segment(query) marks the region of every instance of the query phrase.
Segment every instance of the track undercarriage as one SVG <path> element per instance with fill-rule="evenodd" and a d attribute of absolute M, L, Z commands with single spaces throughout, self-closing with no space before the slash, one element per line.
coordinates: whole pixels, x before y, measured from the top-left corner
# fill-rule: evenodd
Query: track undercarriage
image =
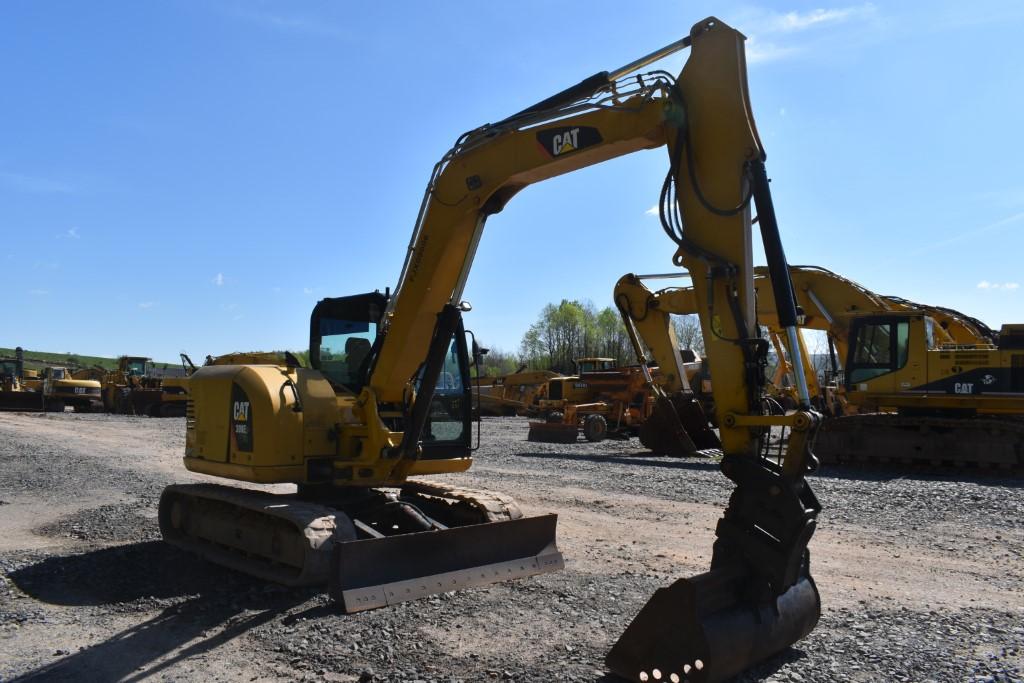
<path fill-rule="evenodd" d="M 974 467 L 986 469 L 1018 470 L 1024 467 L 1024 420 L 991 416 L 985 417 L 942 417 L 906 416 L 893 413 L 872 413 L 827 419 L 818 433 L 814 451 L 822 462 L 845 462 L 910 464 L 940 467 Z"/>
<path fill-rule="evenodd" d="M 215 485 L 177 485 L 166 488 L 161 498 L 159 516 L 161 530 L 166 541 L 222 565 L 264 579 L 290 586 L 330 585 L 331 595 L 348 613 L 378 607 L 437 593 L 555 571 L 564 565 L 555 543 L 555 515 L 524 518 L 513 500 L 503 496 L 427 482 L 411 482 L 399 489 L 365 489 L 353 490 L 301 488 L 298 494 L 286 495 Z"/>

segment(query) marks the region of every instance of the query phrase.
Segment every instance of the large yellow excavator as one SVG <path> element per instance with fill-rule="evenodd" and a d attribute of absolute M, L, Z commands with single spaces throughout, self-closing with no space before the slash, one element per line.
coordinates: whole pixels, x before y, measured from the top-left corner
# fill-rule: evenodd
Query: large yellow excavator
<path fill-rule="evenodd" d="M 823 461 L 849 460 L 1014 467 L 1024 466 L 1024 326 L 1006 324 L 998 334 L 979 320 L 954 309 L 915 303 L 900 297 L 880 295 L 829 270 L 814 266 L 791 266 L 790 276 L 800 313 L 800 328 L 827 332 L 831 370 L 841 381 L 837 387 L 820 386 L 800 334 L 795 338 L 813 403 L 830 416 L 819 432 L 814 452 Z M 701 309 L 696 287 L 667 288 L 653 293 L 643 284 L 644 276 L 626 275 L 616 284 L 615 299 L 630 329 L 635 329 L 661 364 L 672 361 L 671 314 L 691 314 Z M 779 316 L 767 268 L 755 268 L 758 321 L 772 331 L 779 329 Z M 839 400 L 831 400 L 829 390 L 838 390 Z"/>
<path fill-rule="evenodd" d="M 522 517 L 509 498 L 416 480 L 417 476 L 464 471 L 471 466 L 470 349 L 462 322 L 464 290 L 485 221 L 528 185 L 640 150 L 664 147 L 671 162 L 661 193 L 662 222 L 675 244 L 674 263 L 689 270 L 698 290 L 723 451 L 722 472 L 737 485 L 718 527 L 710 571 L 659 590 L 636 617 L 606 658 L 610 669 L 632 681 L 721 681 L 807 635 L 819 619 L 820 599 L 809 571 L 808 546 L 820 508 L 804 476 L 814 463 L 808 444 L 819 420 L 803 387 L 799 410 L 783 416 L 765 415 L 761 404 L 767 348 L 755 325 L 751 232 L 752 200 L 772 273 L 788 272 L 749 99 L 742 35 L 713 17 L 696 24 L 687 37 L 618 70 L 600 73 L 508 118 L 461 135 L 432 173 L 395 291 L 321 300 L 311 313 L 310 369 L 269 365 L 224 365 L 199 368 L 191 377 L 184 464 L 189 470 L 244 482 L 299 484 L 296 495 L 214 485 L 170 486 L 162 496 L 158 517 L 165 540 L 255 575 L 293 584 L 327 582 L 334 597 L 347 612 L 386 605 L 417 596 L 558 569 L 563 561 L 555 546 L 555 516 Z M 788 277 L 772 278 L 784 333 L 796 334 L 796 312 Z M 781 466 L 764 457 L 767 430 L 776 425 L 794 430 Z M 660 70 L 641 74 L 641 68 L 685 47 L 691 53 L 678 77 Z"/>

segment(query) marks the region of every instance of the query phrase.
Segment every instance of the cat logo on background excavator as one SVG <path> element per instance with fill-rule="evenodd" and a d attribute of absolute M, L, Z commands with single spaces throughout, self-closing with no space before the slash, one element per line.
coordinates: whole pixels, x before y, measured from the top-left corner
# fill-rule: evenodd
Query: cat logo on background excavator
<path fill-rule="evenodd" d="M 537 131 L 537 141 L 546 154 L 552 157 L 558 157 L 591 146 L 601 143 L 603 139 L 596 128 L 587 126 L 564 127 L 564 126 Z"/>

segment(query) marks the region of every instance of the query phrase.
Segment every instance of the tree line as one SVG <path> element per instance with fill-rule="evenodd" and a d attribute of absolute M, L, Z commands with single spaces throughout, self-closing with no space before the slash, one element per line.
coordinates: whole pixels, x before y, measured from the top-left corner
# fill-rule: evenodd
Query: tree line
<path fill-rule="evenodd" d="M 599 310 L 591 302 L 563 299 L 559 304 L 547 304 L 541 311 L 536 322 L 531 325 L 524 334 L 516 353 L 494 348 L 485 356 L 482 375 L 492 376 L 509 374 L 521 368 L 532 370 L 551 370 L 567 374 L 574 372 L 574 360 L 583 357 L 598 357 L 611 358 L 623 365 L 636 364 L 636 357 L 619 312 L 610 306 Z M 696 316 L 671 316 L 681 348 L 691 348 L 703 355 L 703 341 Z"/>

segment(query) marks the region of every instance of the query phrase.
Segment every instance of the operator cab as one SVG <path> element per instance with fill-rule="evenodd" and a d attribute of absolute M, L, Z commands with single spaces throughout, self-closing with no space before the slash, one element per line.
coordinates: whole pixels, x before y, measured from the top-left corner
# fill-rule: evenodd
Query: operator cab
<path fill-rule="evenodd" d="M 615 370 L 617 366 L 615 359 L 609 358 L 580 358 L 575 361 L 577 369 L 577 374 L 591 373 Z"/>
<path fill-rule="evenodd" d="M 386 297 L 378 292 L 353 296 L 324 299 L 317 304 L 311 317 L 310 344 L 310 362 L 312 367 L 320 371 L 337 391 L 350 394 L 358 394 L 367 383 L 374 345 L 387 301 Z"/>
<path fill-rule="evenodd" d="M 128 376 L 137 377 L 141 377 L 146 375 L 147 365 L 148 358 L 137 358 L 131 357 L 126 359 L 126 372 Z"/>
<path fill-rule="evenodd" d="M 325 377 L 337 393 L 345 395 L 358 395 L 369 382 L 380 341 L 378 335 L 388 299 L 383 293 L 373 292 L 353 296 L 324 299 L 317 303 L 311 317 L 310 340 L 310 365 Z M 468 455 L 471 432 L 469 358 L 465 332 L 460 318 L 455 332 L 448 341 L 420 441 L 423 449 L 422 459 L 463 457 Z M 400 418 L 385 418 L 391 431 L 404 431 L 407 414 Z M 423 369 L 422 365 L 416 378 L 416 389 L 421 385 Z M 402 413 L 408 413 L 409 406 L 402 406 Z"/>
<path fill-rule="evenodd" d="M 909 352 L 910 327 L 909 318 L 905 316 L 894 316 L 876 315 L 860 317 L 853 320 L 850 332 L 851 344 L 846 370 L 847 388 L 853 388 L 859 384 L 903 368 L 907 363 Z"/>

